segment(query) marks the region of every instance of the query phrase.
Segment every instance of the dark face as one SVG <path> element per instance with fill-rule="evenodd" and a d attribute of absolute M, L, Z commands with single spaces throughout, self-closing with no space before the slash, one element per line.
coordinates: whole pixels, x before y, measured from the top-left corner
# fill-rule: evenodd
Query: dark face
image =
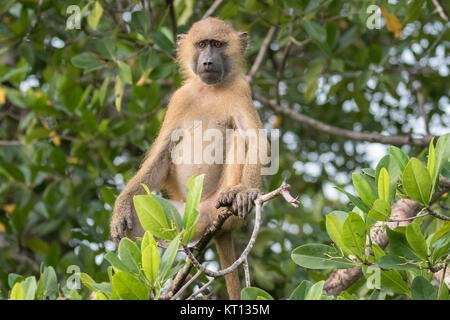
<path fill-rule="evenodd" d="M 229 63 L 225 55 L 226 43 L 215 40 L 202 40 L 195 45 L 196 51 L 196 56 L 194 70 L 203 82 L 207 84 L 215 84 L 224 80 L 229 71 Z"/>

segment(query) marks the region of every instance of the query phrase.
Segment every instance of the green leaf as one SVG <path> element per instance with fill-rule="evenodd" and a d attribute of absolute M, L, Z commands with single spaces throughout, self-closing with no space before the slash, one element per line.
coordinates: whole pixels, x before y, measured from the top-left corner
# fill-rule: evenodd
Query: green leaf
<path fill-rule="evenodd" d="M 97 30 L 98 25 L 103 14 L 103 9 L 99 1 L 96 1 L 94 5 L 94 7 L 90 12 L 87 19 L 88 24 L 93 30 Z"/>
<path fill-rule="evenodd" d="M 120 297 L 125 300 L 149 300 L 149 292 L 147 288 L 135 277 L 130 274 L 120 271 L 119 271 L 112 277 L 112 285 L 117 292 Z"/>
<path fill-rule="evenodd" d="M 109 252 L 105 254 L 105 258 L 115 269 L 120 270 L 126 272 L 131 272 L 127 265 L 124 264 L 114 252 Z"/>
<path fill-rule="evenodd" d="M 10 300 L 25 300 L 25 294 L 23 289 L 21 285 L 21 283 L 16 283 L 12 289 L 11 292 L 10 296 Z"/>
<path fill-rule="evenodd" d="M 106 38 L 97 39 L 96 38 L 94 43 L 96 51 L 102 58 L 110 60 L 114 60 L 116 57 L 116 48 L 115 44 L 114 39 L 104 37 Z"/>
<path fill-rule="evenodd" d="M 179 235 L 177 237 L 172 240 L 162 256 L 158 278 L 159 278 L 161 282 L 164 282 L 167 278 L 167 276 L 175 259 L 178 252 L 179 244 L 180 244 Z"/>
<path fill-rule="evenodd" d="M 410 296 L 410 292 L 407 284 L 403 279 L 398 271 L 394 270 L 390 270 L 386 271 L 382 270 L 380 276 L 381 274 L 381 286 L 389 288 L 395 291 L 400 293 L 404 293 Z"/>
<path fill-rule="evenodd" d="M 365 251 L 366 236 L 365 231 L 365 224 L 362 218 L 356 213 L 350 212 L 343 226 L 342 240 L 344 244 L 360 261 L 364 261 Z"/>
<path fill-rule="evenodd" d="M 187 244 L 191 240 L 194 235 L 196 227 L 196 223 L 199 215 L 197 208 L 200 202 L 202 190 L 203 186 L 204 174 L 197 176 L 192 176 L 189 180 L 187 185 L 188 187 L 188 193 L 186 199 L 186 203 L 184 215 L 183 220 L 184 226 L 186 230 L 186 233 L 182 240 L 183 244 Z"/>
<path fill-rule="evenodd" d="M 444 225 L 438 230 L 433 234 L 430 243 L 430 245 L 433 245 L 434 242 L 450 232 L 450 221 L 445 221 Z"/>
<path fill-rule="evenodd" d="M 314 21 L 309 20 L 305 20 L 303 23 L 305 30 L 311 38 L 319 42 L 320 43 L 325 43 L 326 41 L 327 36 L 326 29 L 319 24 Z"/>
<path fill-rule="evenodd" d="M 423 277 L 421 276 L 416 276 L 412 282 L 411 287 L 411 291 L 412 299 L 415 300 L 436 300 L 437 298 L 437 292 L 433 285 Z"/>
<path fill-rule="evenodd" d="M 139 273 L 139 266 L 141 262 L 141 253 L 137 245 L 128 238 L 126 237 L 120 240 L 119 247 L 119 251 L 118 249 L 120 259 L 127 267 L 131 272 Z"/>
<path fill-rule="evenodd" d="M 108 296 L 101 292 L 97 292 L 97 293 L 94 298 L 94 300 L 110 300 Z"/>
<path fill-rule="evenodd" d="M 152 194 L 146 195 L 140 195 L 134 196 L 133 200 L 139 220 L 142 226 L 145 231 L 150 231 L 154 235 L 160 238 L 167 240 L 171 240 L 175 237 L 176 233 L 170 226 L 163 208 L 159 202 L 154 198 Z"/>
<path fill-rule="evenodd" d="M 173 204 L 172 202 L 156 195 L 153 195 L 156 200 L 160 203 L 163 208 L 168 220 L 169 220 L 170 224 L 176 227 L 177 231 L 180 231 L 183 225 L 183 220 L 177 209 Z"/>
<path fill-rule="evenodd" d="M 450 152 L 450 132 L 438 138 L 435 151 L 435 158 L 436 156 L 434 173 L 432 177 L 432 193 L 434 193 L 439 182 L 439 175 L 445 166 L 449 164 Z"/>
<path fill-rule="evenodd" d="M 414 269 L 419 269 L 418 266 L 409 262 L 404 258 L 400 257 L 396 255 L 389 254 L 383 256 L 378 260 L 377 264 L 380 268 L 387 269 L 401 270 Z"/>
<path fill-rule="evenodd" d="M 294 290 L 289 298 L 289 300 L 305 300 L 306 295 L 313 284 L 309 281 L 305 280 L 303 280 L 298 287 Z"/>
<path fill-rule="evenodd" d="M 434 143 L 433 145 L 434 138 L 430 141 L 428 157 L 427 162 L 427 169 L 430 175 L 430 177 L 433 177 L 434 175 L 435 166 L 436 162 L 436 156 L 435 152 Z"/>
<path fill-rule="evenodd" d="M 378 183 L 377 183 L 379 199 L 387 201 L 389 201 L 390 187 L 390 180 L 388 172 L 385 168 L 381 168 L 380 173 L 378 177 Z"/>
<path fill-rule="evenodd" d="M 416 222 L 412 223 L 410 223 L 406 228 L 406 233 L 405 231 L 406 238 L 409 244 L 418 256 L 424 260 L 427 260 L 428 256 L 427 245 L 426 241 L 420 229 L 420 225 Z"/>
<path fill-rule="evenodd" d="M 132 84 L 132 72 L 130 67 L 128 64 L 121 61 L 119 61 L 117 62 L 119 70 L 118 73 L 120 78 L 122 82 L 128 84 Z"/>
<path fill-rule="evenodd" d="M 391 146 L 388 151 L 388 152 L 393 158 L 397 164 L 400 171 L 401 172 L 403 172 L 409 160 L 409 158 L 407 154 L 403 151 L 397 147 L 393 146 Z"/>
<path fill-rule="evenodd" d="M 403 186 L 407 194 L 411 199 L 416 201 L 426 206 L 429 203 L 431 195 L 431 178 L 427 170 L 421 161 L 416 158 L 411 158 L 404 170 L 402 176 Z"/>
<path fill-rule="evenodd" d="M 405 13 L 405 17 L 403 21 L 403 26 L 405 26 L 409 23 L 416 21 L 420 16 L 422 12 L 422 8 L 424 1 L 425 0 L 411 0 L 413 1 L 409 1 L 408 5 L 406 7 Z"/>
<path fill-rule="evenodd" d="M 339 187 L 334 187 L 338 190 L 343 193 L 345 193 L 352 203 L 361 210 L 366 213 L 367 213 L 370 211 L 369 207 L 365 205 L 363 201 L 359 198 L 351 194 Z"/>
<path fill-rule="evenodd" d="M 21 283 L 24 293 L 24 300 L 34 300 L 36 291 L 37 289 L 37 285 L 36 278 L 33 276 L 29 276 L 31 277 L 28 277 L 23 281 Z"/>
<path fill-rule="evenodd" d="M 155 283 L 157 276 L 159 268 L 160 262 L 160 258 L 156 242 L 151 234 L 146 230 L 141 246 L 142 256 L 142 267 L 145 275 L 149 281 L 152 285 Z"/>
<path fill-rule="evenodd" d="M 326 227 L 327 231 L 331 238 L 341 250 L 345 253 L 349 253 L 349 251 L 345 246 L 342 239 L 343 227 L 343 223 L 336 216 L 329 214 L 327 215 L 326 216 Z"/>
<path fill-rule="evenodd" d="M 371 207 L 376 199 L 376 197 L 369 183 L 364 179 L 362 175 L 357 173 L 353 173 L 352 176 L 353 186 L 354 184 L 355 189 L 363 202 L 369 207 Z"/>
<path fill-rule="evenodd" d="M 321 300 L 323 288 L 325 281 L 321 281 L 316 283 L 309 289 L 309 290 L 305 298 L 305 300 Z"/>
<path fill-rule="evenodd" d="M 133 29 L 145 37 L 148 35 L 150 28 L 150 19 L 148 15 L 145 11 L 141 10 L 142 11 L 136 11 L 132 12 L 131 16 L 131 20 L 130 24 Z"/>
<path fill-rule="evenodd" d="M 158 47 L 165 52 L 169 54 L 173 54 L 174 48 L 172 42 L 161 32 L 151 32 L 149 33 L 151 38 Z"/>
<path fill-rule="evenodd" d="M 337 300 L 358 300 L 355 296 L 351 294 L 346 291 L 344 291 L 338 296 Z"/>
<path fill-rule="evenodd" d="M 326 245 L 320 244 L 307 244 L 302 246 L 298 247 L 292 251 L 291 256 L 292 260 L 297 264 L 303 267 L 311 269 L 343 269 L 350 268 L 356 266 L 356 264 L 349 260 L 343 258 L 337 255 L 338 253 L 335 248 Z"/>
<path fill-rule="evenodd" d="M 85 71 L 83 72 L 88 72 L 103 68 L 104 64 L 103 63 L 97 56 L 90 52 L 84 52 L 82 53 L 77 55 L 72 58 L 71 61 L 74 67 L 81 68 Z"/>
<path fill-rule="evenodd" d="M 109 205 L 112 207 L 113 207 L 115 202 L 115 198 L 116 198 L 112 189 L 106 187 L 102 187 L 100 191 L 103 201 L 104 201 Z"/>
<path fill-rule="evenodd" d="M 388 221 L 390 217 L 391 213 L 391 208 L 388 202 L 384 200 L 380 199 L 377 199 L 374 203 L 372 208 L 369 212 L 368 217 L 374 220 L 381 221 Z"/>
<path fill-rule="evenodd" d="M 26 279 L 22 276 L 18 274 L 13 273 L 9 273 L 11 274 L 8 274 L 8 284 L 11 289 L 17 282 L 21 282 Z"/>
<path fill-rule="evenodd" d="M 274 300 L 274 299 L 270 294 L 263 290 L 259 288 L 253 287 L 247 287 L 241 290 L 241 300 L 257 300 L 258 297 L 261 297 L 267 300 Z"/>
<path fill-rule="evenodd" d="M 414 251 L 409 245 L 404 234 L 392 230 L 388 228 L 385 228 L 389 238 L 389 249 L 390 253 L 397 255 L 401 257 L 405 257 L 407 260 L 418 261 L 420 260 L 416 253 Z"/>
<path fill-rule="evenodd" d="M 121 78 L 118 74 L 115 79 L 114 93 L 115 95 L 115 104 L 117 111 L 119 111 L 120 113 L 121 108 L 123 93 L 124 91 L 122 83 Z"/>
<path fill-rule="evenodd" d="M 45 268 L 43 273 L 41 274 L 36 292 L 36 300 L 51 299 L 55 299 L 58 290 L 57 285 L 57 278 L 56 273 L 53 267 L 50 266 Z"/>

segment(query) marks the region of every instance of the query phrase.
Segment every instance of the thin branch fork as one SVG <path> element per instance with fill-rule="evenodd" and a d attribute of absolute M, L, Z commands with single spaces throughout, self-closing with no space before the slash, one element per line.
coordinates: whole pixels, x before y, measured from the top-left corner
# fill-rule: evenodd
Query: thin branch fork
<path fill-rule="evenodd" d="M 230 266 L 220 271 L 213 271 L 203 267 L 189 248 L 185 246 L 184 250 L 189 258 L 185 266 L 176 277 L 174 283 L 182 279 L 186 279 L 180 273 L 189 272 L 190 268 L 192 265 L 198 269 L 197 273 L 183 286 L 179 290 L 173 285 L 166 294 L 161 296 L 160 299 L 175 299 L 202 273 L 203 273 L 214 278 L 220 277 L 232 272 L 240 265 L 245 262 L 249 253 L 253 247 L 257 237 L 261 223 L 262 204 L 276 197 L 281 196 L 290 204 L 294 207 L 298 207 L 299 202 L 297 198 L 292 197 L 289 192 L 290 186 L 284 180 L 280 187 L 264 195 L 260 195 L 255 201 L 255 217 L 254 228 L 249 242 L 239 258 Z M 225 221 L 231 215 L 229 210 L 219 214 L 218 219 L 209 227 L 207 231 L 194 248 L 201 253 L 203 249 L 215 233 L 217 231 L 218 231 Z M 208 241 L 204 240 L 205 237 Z"/>
<path fill-rule="evenodd" d="M 214 278 L 221 277 L 236 270 L 238 266 L 245 262 L 249 253 L 252 249 L 258 235 L 261 222 L 261 209 L 263 203 L 272 199 L 280 195 L 289 203 L 294 207 L 298 207 L 298 200 L 292 197 L 288 191 L 290 187 L 286 182 L 283 182 L 281 186 L 277 189 L 271 192 L 264 195 L 258 197 L 255 201 L 255 217 L 254 228 L 250 239 L 246 247 L 239 258 L 231 265 L 228 267 L 219 271 L 213 271 L 206 268 L 201 265 L 189 249 L 185 247 L 185 252 L 196 268 L 204 273 L 209 276 L 216 277 Z"/>

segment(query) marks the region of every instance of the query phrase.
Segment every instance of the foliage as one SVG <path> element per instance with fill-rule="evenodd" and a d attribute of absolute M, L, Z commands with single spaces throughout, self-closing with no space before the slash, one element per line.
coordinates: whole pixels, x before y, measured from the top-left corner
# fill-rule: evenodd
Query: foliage
<path fill-rule="evenodd" d="M 173 34 L 184 32 L 209 9 L 214 1 L 174 0 L 174 22 L 166 0 L 145 1 L 87 0 L 76 1 L 81 17 L 77 22 L 73 0 L 49 1 L 5 0 L 0 2 L 0 298 L 8 298 L 14 286 L 14 297 L 32 297 L 34 284 L 55 274 L 61 284 L 73 276 L 70 266 L 78 266 L 85 282 L 99 288 L 112 280 L 112 270 L 116 247 L 109 239 L 109 221 L 115 197 L 132 176 L 158 132 L 170 94 L 181 85 L 182 78 L 174 60 L 175 44 Z M 413 0 L 379 1 L 381 26 L 377 28 L 368 27 L 377 14 L 367 11 L 371 1 L 312 0 L 296 1 L 225 0 L 214 13 L 251 36 L 246 56 L 251 68 L 271 25 L 277 25 L 277 31 L 251 84 L 254 93 L 327 124 L 356 131 L 418 136 L 426 134 L 420 109 L 419 84 L 431 134 L 442 135 L 448 131 L 448 62 L 445 44 L 450 38 L 447 26 L 436 12 L 432 1 Z M 370 219 L 386 219 L 395 198 L 407 196 L 425 204 L 436 191 L 437 173 L 445 168 L 448 147 L 429 147 L 435 161 L 423 165 L 423 148 L 416 146 L 392 147 L 376 169 L 351 175 L 379 160 L 383 148 L 320 132 L 255 101 L 255 106 L 266 128 L 280 128 L 280 171 L 265 180 L 264 191 L 274 189 L 286 177 L 304 205 L 298 211 L 281 202 L 273 201 L 264 207 L 264 224 L 249 259 L 253 285 L 278 299 L 298 292 L 299 297 L 305 296 L 312 285 L 326 279 L 326 271 L 299 268 L 291 258 L 291 250 L 307 243 L 321 244 L 302 252 L 325 252 L 332 234 L 335 251 L 369 260 L 361 249 L 362 237 L 344 237 L 344 230 L 367 230 Z M 148 223 L 162 223 L 165 231 L 152 229 L 151 234 L 173 240 L 184 227 L 180 242 L 187 243 L 197 214 L 194 209 L 184 220 L 171 214 Z M 407 260 L 423 266 L 424 243 L 415 228 L 408 235 L 415 245 L 410 245 L 404 231 L 392 233 L 401 247 L 415 251 Z M 443 246 L 444 236 L 431 240 L 446 225 L 427 216 L 419 221 L 430 254 Z M 412 297 L 431 291 L 420 277 L 406 280 Z M 171 211 L 160 196 L 138 198 L 137 206 L 161 205 L 166 213 Z M 153 281 L 156 264 L 145 262 L 146 273 L 136 278 L 150 290 L 145 281 Z M 141 255 L 156 257 L 153 247 L 127 242 L 122 249 L 137 248 Z M 343 208 L 344 198 L 334 192 L 333 184 L 346 192 L 357 209 Z M 87 299 L 92 290 L 85 287 L 74 296 L 62 286 L 63 296 Z M 358 282 L 346 297 L 369 297 Z M 225 297 L 223 281 L 216 281 L 213 288 L 219 298 Z M 241 248 L 248 239 L 245 231 L 238 234 L 237 248 Z M 208 248 L 206 262 L 218 261 L 213 248 Z M 55 280 L 51 280 L 52 298 L 61 297 Z M 247 297 L 268 297 L 258 291 L 246 290 Z M 115 280 L 119 285 L 127 279 L 127 272 L 117 268 L 122 274 Z M 288 52 L 285 70 L 280 70 L 284 52 Z M 405 270 L 391 269 L 390 274 L 398 273 L 405 279 Z M 348 258 L 332 262 L 340 266 L 348 264 Z M 25 275 L 11 282 L 11 274 Z M 407 187 L 394 181 L 407 180 Z M 351 181 L 360 196 L 354 196 Z M 428 283 L 427 272 L 420 270 Z M 108 297 L 106 292 L 96 298 Z"/>

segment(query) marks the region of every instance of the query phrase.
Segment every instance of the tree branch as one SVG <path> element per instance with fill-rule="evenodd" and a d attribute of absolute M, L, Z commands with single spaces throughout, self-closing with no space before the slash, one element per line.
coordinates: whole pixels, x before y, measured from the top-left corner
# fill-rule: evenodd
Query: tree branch
<path fill-rule="evenodd" d="M 271 42 L 276 30 L 276 26 L 272 26 L 269 30 L 265 38 L 256 58 L 252 67 L 248 75 L 247 76 L 247 80 L 248 82 L 252 82 L 254 76 L 259 69 L 262 62 L 265 54 Z"/>
<path fill-rule="evenodd" d="M 223 0 L 216 0 L 211 6 L 205 13 L 201 19 L 205 19 L 211 16 L 220 5 L 222 4 Z"/>
<path fill-rule="evenodd" d="M 400 135 L 391 136 L 369 133 L 357 132 L 329 125 L 307 116 L 299 113 L 297 111 L 278 105 L 275 101 L 267 99 L 254 93 L 254 98 L 261 103 L 270 107 L 276 112 L 283 114 L 299 122 L 319 131 L 335 136 L 342 137 L 347 139 L 356 141 L 375 142 L 399 146 L 407 144 L 422 146 L 427 146 L 431 140 L 433 136 L 425 136 L 421 138 L 414 138 L 408 135 L 398 136 Z"/>
<path fill-rule="evenodd" d="M 192 278 L 190 281 L 180 288 L 181 285 L 189 272 L 192 265 L 199 269 L 194 278 L 198 277 L 199 272 L 203 272 L 207 275 L 215 278 L 223 276 L 234 271 L 241 264 L 245 261 L 255 242 L 258 234 L 261 222 L 261 213 L 263 203 L 268 201 L 278 196 L 282 196 L 285 200 L 293 206 L 298 207 L 298 200 L 290 195 L 289 190 L 290 186 L 284 180 L 279 188 L 266 194 L 260 196 L 254 201 L 255 205 L 255 217 L 254 228 L 249 242 L 239 258 L 230 266 L 222 270 L 214 271 L 208 269 L 202 266 L 198 259 L 198 257 L 211 239 L 214 234 L 219 230 L 225 221 L 232 213 L 227 209 L 219 214 L 218 218 L 209 226 L 206 232 L 195 246 L 194 250 L 198 251 L 198 255 L 194 255 L 190 249 L 186 247 L 183 248 L 189 258 L 184 267 L 177 275 L 171 287 L 166 294 L 160 296 L 160 300 L 169 299 L 175 299 L 193 282 Z"/>

